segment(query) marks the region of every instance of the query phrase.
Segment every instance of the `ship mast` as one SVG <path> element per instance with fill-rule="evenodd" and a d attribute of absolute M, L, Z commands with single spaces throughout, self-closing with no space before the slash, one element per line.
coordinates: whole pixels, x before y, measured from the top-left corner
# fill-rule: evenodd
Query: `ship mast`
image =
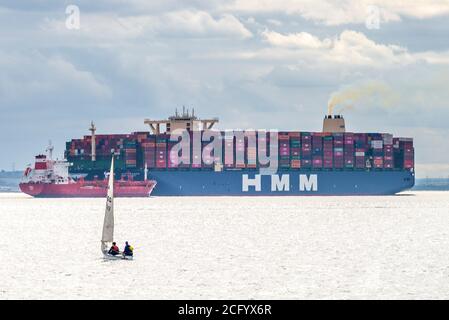
<path fill-rule="evenodd" d="M 52 160 L 52 157 L 54 148 L 50 139 L 49 142 L 48 146 L 46 150 L 47 153 L 48 151 L 49 160 Z"/>
<path fill-rule="evenodd" d="M 91 124 L 91 128 L 90 126 L 89 131 L 91 131 L 91 159 L 92 161 L 96 161 L 96 147 L 95 134 L 96 128 L 92 120 Z"/>

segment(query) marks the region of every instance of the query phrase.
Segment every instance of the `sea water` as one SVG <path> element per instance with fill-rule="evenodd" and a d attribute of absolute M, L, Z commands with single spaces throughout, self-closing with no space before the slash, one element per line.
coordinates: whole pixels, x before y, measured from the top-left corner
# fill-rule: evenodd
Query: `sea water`
<path fill-rule="evenodd" d="M 121 248 L 127 239 L 135 248 L 135 261 L 105 261 L 100 251 L 100 240 L 106 199 L 36 199 L 17 193 L 0 194 L 1 299 L 269 299 L 400 299 L 449 298 L 449 192 L 410 192 L 395 196 L 357 197 L 159 197 L 115 200 L 116 240 Z"/>

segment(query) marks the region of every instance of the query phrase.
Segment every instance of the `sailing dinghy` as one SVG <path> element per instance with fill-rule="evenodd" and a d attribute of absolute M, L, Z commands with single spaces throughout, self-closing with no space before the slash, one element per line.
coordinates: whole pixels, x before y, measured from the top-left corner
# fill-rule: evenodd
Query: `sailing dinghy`
<path fill-rule="evenodd" d="M 114 255 L 108 253 L 110 245 L 113 241 L 114 233 L 114 157 L 112 157 L 111 164 L 108 181 L 108 185 L 106 205 L 103 227 L 102 237 L 101 244 L 101 250 L 103 254 L 105 259 L 114 260 L 132 260 L 134 256 L 126 256 L 122 253 Z"/>

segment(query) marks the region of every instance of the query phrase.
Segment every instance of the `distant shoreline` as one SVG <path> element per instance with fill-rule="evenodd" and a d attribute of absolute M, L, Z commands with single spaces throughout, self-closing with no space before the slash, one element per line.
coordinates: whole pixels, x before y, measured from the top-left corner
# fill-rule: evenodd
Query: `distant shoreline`
<path fill-rule="evenodd" d="M 449 191 L 449 178 L 421 178 L 416 180 L 415 186 L 410 190 L 417 191 Z M 0 171 L 0 192 L 20 192 L 18 185 L 23 174 L 21 171 Z"/>

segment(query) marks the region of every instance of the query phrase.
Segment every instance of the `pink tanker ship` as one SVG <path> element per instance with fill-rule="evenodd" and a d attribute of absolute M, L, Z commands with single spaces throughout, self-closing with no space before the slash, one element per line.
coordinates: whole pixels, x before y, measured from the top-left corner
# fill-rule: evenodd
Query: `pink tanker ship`
<path fill-rule="evenodd" d="M 70 163 L 64 160 L 53 160 L 44 155 L 38 155 L 36 158 L 34 168 L 28 167 L 25 171 L 22 181 L 19 185 L 21 191 L 34 197 L 106 197 L 108 184 L 107 179 L 101 180 L 85 181 L 84 178 L 75 179 L 69 176 L 68 170 Z M 128 175 L 127 177 L 115 181 L 114 186 L 114 197 L 149 197 L 151 193 L 156 185 L 156 181 L 152 180 L 137 181 L 133 181 L 132 176 Z"/>

